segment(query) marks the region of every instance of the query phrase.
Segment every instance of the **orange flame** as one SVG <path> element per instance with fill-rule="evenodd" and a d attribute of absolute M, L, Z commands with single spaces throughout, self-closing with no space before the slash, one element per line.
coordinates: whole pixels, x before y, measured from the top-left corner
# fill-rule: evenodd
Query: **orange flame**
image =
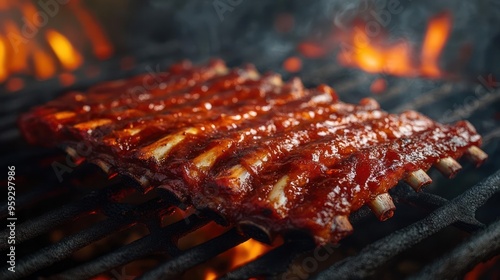
<path fill-rule="evenodd" d="M 237 267 L 250 261 L 265 253 L 271 249 L 271 247 L 260 242 L 250 239 L 249 240 L 237 246 L 233 249 L 234 251 L 233 259 L 231 269 Z"/>
<path fill-rule="evenodd" d="M 6 49 L 6 44 L 3 37 L 1 35 L 0 37 L 0 82 L 4 81 L 7 78 L 8 74 L 6 67 L 6 59 L 7 53 Z"/>
<path fill-rule="evenodd" d="M 218 260 L 230 258 L 230 263 L 227 270 L 228 271 L 235 269 L 237 267 L 247 263 L 253 260 L 271 250 L 273 246 L 266 245 L 252 239 L 247 240 L 249 241 L 244 242 L 237 246 L 222 254 L 217 257 Z M 210 280 L 215 279 L 219 276 L 217 272 L 211 269 L 208 269 L 205 275 L 205 280 Z"/>
<path fill-rule="evenodd" d="M 82 30 L 89 42 L 84 45 L 74 44 L 77 38 L 66 35 L 71 29 L 56 30 L 54 26 L 60 21 L 46 15 L 46 11 L 41 9 L 31 0 L 20 0 L 16 1 L 0 0 L 0 10 L 3 14 L 0 18 L 0 83 L 9 91 L 20 90 L 24 85 L 24 79 L 13 75 L 18 74 L 30 75 L 40 80 L 43 80 L 54 77 L 57 73 L 62 85 L 68 85 L 74 82 L 75 76 L 65 71 L 73 71 L 82 66 L 84 54 L 91 50 L 97 59 L 106 59 L 112 56 L 113 48 L 103 30 L 94 18 L 78 0 L 70 1 L 64 10 L 62 3 L 59 8 L 63 18 L 73 16 L 81 25 L 74 25 L 75 30 Z"/>
<path fill-rule="evenodd" d="M 35 48 L 33 52 L 33 58 L 36 76 L 40 79 L 45 80 L 43 79 L 47 79 L 51 77 L 55 74 L 56 70 L 54 62 L 51 56 L 47 53 L 39 49 L 40 48 Z"/>
<path fill-rule="evenodd" d="M 207 271 L 207 274 L 205 276 L 205 280 L 213 280 L 217 279 L 217 273 L 213 271 Z"/>
<path fill-rule="evenodd" d="M 51 29 L 47 31 L 46 36 L 48 42 L 52 48 L 54 52 L 65 69 L 70 70 L 74 70 L 79 67 L 82 63 L 82 58 L 80 54 L 75 50 L 69 40 L 57 31 Z"/>
<path fill-rule="evenodd" d="M 5 23 L 6 32 L 7 36 L 11 42 L 10 47 L 10 53 L 12 53 L 7 61 L 7 66 L 10 72 L 16 73 L 17 72 L 22 72 L 28 70 L 28 54 L 26 46 L 23 41 L 23 38 L 19 29 L 12 20 Z"/>
<path fill-rule="evenodd" d="M 91 41 L 93 45 L 94 54 L 101 59 L 106 59 L 110 58 L 113 52 L 113 48 L 104 34 L 99 25 L 92 15 L 82 8 L 79 1 L 73 1 L 68 4 L 79 21 L 81 22 L 85 32 Z"/>
<path fill-rule="evenodd" d="M 384 41 L 383 37 L 371 38 L 364 32 L 364 25 L 356 25 L 347 40 L 347 42 L 343 42 L 341 50 L 338 55 L 339 62 L 345 66 L 357 67 L 369 73 L 385 73 L 398 76 L 415 76 L 438 77 L 443 74 L 438 65 L 439 58 L 448 38 L 451 28 L 451 17 L 449 13 L 444 13 L 430 19 L 422 47 L 420 66 L 413 61 L 414 51 L 410 43 L 406 40 L 402 40 L 390 43 Z"/>
<path fill-rule="evenodd" d="M 441 53 L 449 36 L 451 28 L 451 19 L 448 13 L 443 14 L 434 18 L 429 22 L 426 35 L 424 41 L 422 51 L 422 73 L 426 76 L 435 77 L 439 76 L 441 72 L 438 66 L 438 61 Z"/>

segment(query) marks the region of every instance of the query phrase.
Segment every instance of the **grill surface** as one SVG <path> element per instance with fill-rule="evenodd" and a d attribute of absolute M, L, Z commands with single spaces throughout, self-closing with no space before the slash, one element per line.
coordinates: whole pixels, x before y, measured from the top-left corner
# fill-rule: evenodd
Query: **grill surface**
<path fill-rule="evenodd" d="M 139 279 L 175 278 L 185 271 L 245 241 L 250 238 L 233 229 L 209 241 L 184 251 L 175 246 L 178 239 L 216 219 L 211 213 L 198 212 L 170 225 L 162 226 L 159 216 L 169 215 L 175 206 L 184 207 L 167 194 L 160 192 L 145 202 L 136 204 L 120 201 L 124 195 L 140 196 L 133 181 L 119 176 L 108 181 L 105 186 L 82 196 L 86 189 L 71 188 L 74 179 L 95 173 L 94 167 L 85 165 L 76 168 L 73 174 L 66 174 L 62 183 L 58 183 L 50 166 L 52 161 L 61 157 L 61 152 L 26 147 L 20 140 L 13 123 L 16 117 L 8 113 L 1 116 L 0 122 L 10 135 L 2 134 L 2 142 L 15 148 L 0 158 L 2 165 L 16 165 L 20 177 L 30 177 L 23 182 L 18 185 L 28 190 L 18 192 L 15 212 L 20 213 L 16 230 L 16 242 L 19 249 L 15 274 L 2 267 L 0 274 L 1 279 L 17 279 L 29 276 L 55 275 L 65 279 L 85 279 L 120 267 L 130 262 L 159 254 L 163 256 L 164 261 L 154 268 L 141 275 Z M 367 239 L 363 229 L 370 228 L 373 217 L 367 209 L 363 208 L 351 216 L 355 231 L 354 236 L 342 241 L 338 250 L 364 240 L 363 244 L 354 246 L 359 249 L 354 256 L 332 261 L 333 265 L 310 272 L 316 279 L 342 279 L 359 278 L 376 275 L 397 256 L 411 249 L 451 225 L 470 237 L 452 250 L 439 252 L 439 257 L 413 276 L 418 279 L 452 278 L 463 274 L 480 262 L 500 253 L 500 233 L 498 202 L 500 190 L 500 170 L 495 158 L 499 155 L 497 144 L 500 133 L 497 127 L 482 123 L 488 112 L 494 111 L 500 100 L 500 90 L 491 91 L 476 98 L 474 103 L 463 110 L 445 111 L 456 100 L 463 100 L 475 90 L 487 90 L 483 87 L 465 84 L 391 78 L 386 77 L 391 85 L 384 95 L 376 96 L 383 108 L 393 112 L 410 109 L 418 110 L 438 120 L 453 121 L 468 117 L 485 139 L 484 149 L 490 154 L 490 160 L 482 167 L 476 170 L 466 167 L 461 176 L 464 180 L 447 181 L 436 179 L 430 189 L 416 194 L 409 186 L 401 184 L 391 191 L 397 206 L 407 211 L 398 210 L 392 222 L 375 224 L 383 230 Z M 313 243 L 302 236 L 285 237 L 285 243 L 253 261 L 226 274 L 222 279 L 242 279 L 252 277 L 302 277 L 294 272 L 297 265 L 304 271 L 304 257 L 313 252 Z M 340 98 L 349 102 L 365 96 L 373 76 L 333 68 L 327 71 L 320 67 L 312 67 L 305 78 L 306 83 L 316 83 L 318 78 L 333 77 L 322 81 L 331 84 L 339 92 Z M 69 261 L 73 253 L 98 240 L 129 228 L 137 224 L 148 226 L 149 234 L 124 246 L 109 249 L 107 253 L 82 264 Z M 36 244 L 41 236 L 70 221 L 96 212 L 104 214 L 106 218 L 60 240 L 53 244 L 46 242 L 41 245 Z M 62 206 L 43 205 L 48 201 L 63 201 L 70 197 L 70 202 Z M 7 218 L 7 206 L 5 201 L 1 206 L 0 217 Z M 102 184 L 103 178 L 86 183 L 91 188 L 98 188 L 90 184 Z M 0 238 L 5 241 L 9 233 L 2 230 Z M 19 103 L 16 112 L 27 106 Z M 2 243 L 0 247 L 5 252 L 8 244 Z M 42 214 L 32 212 L 41 209 Z"/>

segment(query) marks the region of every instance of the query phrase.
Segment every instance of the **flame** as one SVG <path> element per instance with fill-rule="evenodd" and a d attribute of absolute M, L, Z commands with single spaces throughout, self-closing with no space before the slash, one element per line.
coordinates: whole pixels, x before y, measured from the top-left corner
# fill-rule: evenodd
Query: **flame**
<path fill-rule="evenodd" d="M 9 71 L 14 73 L 19 72 L 25 72 L 28 68 L 28 54 L 26 46 L 21 39 L 23 38 L 19 29 L 13 21 L 8 21 L 5 23 L 6 33 L 7 35 L 13 43 L 9 44 L 10 46 L 10 54 L 11 52 L 10 58 L 7 63 Z"/>
<path fill-rule="evenodd" d="M 233 249 L 234 253 L 232 262 L 231 269 L 237 267 L 250 261 L 265 253 L 271 249 L 270 246 L 259 242 L 252 239 L 249 240 L 237 246 Z"/>
<path fill-rule="evenodd" d="M 283 243 L 283 238 L 278 238 L 270 245 L 269 245 L 250 239 L 222 253 L 206 262 L 191 269 L 184 274 L 182 279 L 214 279 L 221 276 L 234 269 L 255 259 Z M 177 245 L 180 250 L 187 250 L 195 246 L 199 245 L 227 232 L 228 228 L 217 224 L 215 222 L 211 222 L 206 225 L 186 235 L 179 239 Z M 174 221 L 185 216 L 190 214 L 192 210 L 183 211 L 177 208 L 173 215 L 169 215 L 163 223 L 170 224 Z"/>
<path fill-rule="evenodd" d="M 441 53 L 449 36 L 451 28 L 451 19 L 449 13 L 445 13 L 434 18 L 429 22 L 426 35 L 424 41 L 422 49 L 422 73 L 427 76 L 434 77 L 440 76 L 441 72 L 438 66 L 438 61 Z"/>
<path fill-rule="evenodd" d="M 5 80 L 7 78 L 8 74 L 6 67 L 6 59 L 7 53 L 6 48 L 7 50 L 6 44 L 3 37 L 1 35 L 0 38 L 0 82 Z"/>
<path fill-rule="evenodd" d="M 44 80 L 49 78 L 53 76 L 55 74 L 56 70 L 54 62 L 51 56 L 46 52 L 38 48 L 35 48 L 33 52 L 33 57 L 34 65 L 36 76 L 40 79 Z"/>
<path fill-rule="evenodd" d="M 356 24 L 351 33 L 347 35 L 347 39 L 343 39 L 338 57 L 339 62 L 345 66 L 357 67 L 369 73 L 384 73 L 399 76 L 413 76 L 438 77 L 442 75 L 442 71 L 439 68 L 439 58 L 449 36 L 451 28 L 451 17 L 449 13 L 443 13 L 431 19 L 429 22 L 422 47 L 422 51 L 419 64 L 412 59 L 415 55 L 414 47 L 405 39 L 394 42 L 387 42 L 383 35 L 376 38 L 372 38 L 365 33 L 363 23 Z"/>
<path fill-rule="evenodd" d="M 227 271 L 233 270 L 237 267 L 247 263 L 253 260 L 271 250 L 276 244 L 272 246 L 267 245 L 252 239 L 246 241 L 218 256 L 216 260 L 220 261 L 229 260 L 229 264 L 227 267 Z M 204 279 L 209 280 L 215 279 L 222 275 L 210 268 L 206 270 L 206 273 Z"/>
<path fill-rule="evenodd" d="M 211 270 L 207 271 L 207 274 L 206 274 L 204 279 L 207 280 L 213 280 L 217 279 L 217 273 L 214 271 L 209 271 Z"/>
<path fill-rule="evenodd" d="M 52 48 L 54 52 L 65 69 L 70 70 L 74 70 L 79 67 L 82 63 L 82 58 L 80 54 L 74 48 L 68 39 L 58 32 L 51 29 L 47 31 L 46 36 L 47 40 Z"/>
<path fill-rule="evenodd" d="M 9 91 L 17 91 L 24 87 L 24 77 L 15 75 L 31 76 L 39 80 L 45 80 L 54 77 L 58 77 L 62 85 L 66 86 L 74 83 L 76 77 L 71 72 L 81 67 L 84 61 L 83 57 L 92 52 L 97 59 L 106 59 L 111 57 L 114 51 L 112 46 L 98 22 L 86 8 L 78 0 L 70 1 L 66 4 L 61 4 L 58 8 L 62 18 L 75 18 L 78 23 L 59 29 L 54 26 L 61 21 L 47 15 L 47 11 L 32 0 L 22 0 L 14 1 L 0 0 L 0 11 L 4 14 L 0 18 L 0 84 Z M 76 44 L 79 37 L 71 36 L 70 32 L 83 32 L 86 38 L 83 44 Z"/>
<path fill-rule="evenodd" d="M 353 36 L 357 39 L 353 40 L 353 49 L 349 50 L 345 49 L 339 54 L 338 58 L 341 63 L 347 66 L 356 66 L 369 73 L 379 73 L 381 72 L 401 76 L 408 75 L 413 76 L 414 68 L 411 63 L 410 57 L 411 51 L 409 44 L 403 41 L 399 41 L 392 46 L 383 46 L 372 42 L 368 36 L 360 27 L 355 27 Z"/>
<path fill-rule="evenodd" d="M 91 41 L 93 45 L 94 54 L 101 59 L 109 59 L 113 52 L 113 47 L 109 42 L 107 38 L 102 31 L 99 25 L 92 15 L 85 10 L 81 5 L 79 0 L 76 0 L 69 3 L 69 6 L 77 18 L 82 24 L 84 31 Z"/>
<path fill-rule="evenodd" d="M 37 17 L 37 10 L 35 6 L 31 3 L 28 2 L 20 6 L 22 6 L 22 11 L 26 19 L 33 19 Z"/>
<path fill-rule="evenodd" d="M 2 0 L 4 1 L 0 1 L 0 10 L 7 10 L 10 6 L 7 0 Z"/>

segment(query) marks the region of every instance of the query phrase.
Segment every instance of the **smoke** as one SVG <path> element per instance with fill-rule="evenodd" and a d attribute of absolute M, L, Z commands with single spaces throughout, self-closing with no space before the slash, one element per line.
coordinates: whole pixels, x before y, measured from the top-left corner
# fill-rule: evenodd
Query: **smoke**
<path fill-rule="evenodd" d="M 403 38 L 418 48 L 422 41 L 429 18 L 446 11 L 452 15 L 453 28 L 443 56 L 445 70 L 465 72 L 471 77 L 486 73 L 499 73 L 499 66 L 494 64 L 492 58 L 499 56 L 498 51 L 500 32 L 500 0 L 457 1 L 453 0 L 436 1 L 432 0 L 419 1 L 405 0 L 372 0 L 350 1 L 330 0 L 308 1 L 292 0 L 288 1 L 242 0 L 165 1 L 149 0 L 147 8 L 142 10 L 141 23 L 151 18 L 154 23 L 137 29 L 138 36 L 143 40 L 148 40 L 145 34 L 153 33 L 152 37 L 163 37 L 165 41 L 177 47 L 177 55 L 198 60 L 203 60 L 209 57 L 217 56 L 225 59 L 232 65 L 248 62 L 252 62 L 269 70 L 280 70 L 282 61 L 287 57 L 296 54 L 297 44 L 306 39 L 314 38 L 319 41 L 329 39 L 335 30 L 348 30 L 355 19 L 361 19 L 369 24 L 368 28 L 375 32 L 387 32 L 391 39 Z M 292 32 L 284 34 L 275 31 L 274 21 L 277 16 L 284 13 L 293 15 L 295 24 Z"/>

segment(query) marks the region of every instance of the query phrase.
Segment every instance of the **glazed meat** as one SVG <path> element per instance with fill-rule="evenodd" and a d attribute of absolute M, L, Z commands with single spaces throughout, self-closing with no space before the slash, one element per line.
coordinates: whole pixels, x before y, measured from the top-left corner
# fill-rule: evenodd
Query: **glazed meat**
<path fill-rule="evenodd" d="M 85 92 L 72 92 L 27 113 L 20 120 L 21 129 L 30 143 L 48 146 L 63 146 L 72 157 L 88 159 L 107 172 L 127 175 L 139 182 L 145 192 L 157 187 L 168 190 L 182 201 L 200 209 L 209 209 L 219 214 L 229 222 L 243 227 L 258 227 L 270 237 L 296 230 L 305 231 L 315 238 L 317 243 L 336 242 L 352 231 L 349 214 L 367 204 L 381 221 L 390 218 L 395 208 L 388 191 L 402 179 L 417 190 L 432 181 L 424 172 L 433 166 L 450 178 L 461 169 L 455 160 L 465 154 L 477 164 L 485 160 L 487 155 L 478 148 L 482 140 L 470 123 L 464 121 L 451 125 L 439 124 L 416 112 L 410 111 L 397 115 L 382 111 L 375 100 L 365 98 L 358 104 L 347 104 L 340 101 L 332 88 L 322 85 L 312 89 L 306 89 L 298 78 L 283 83 L 280 76 L 272 73 L 261 75 L 251 66 L 229 70 L 221 60 L 215 60 L 197 67 L 185 61 L 174 65 L 167 71 L 156 75 L 147 74 L 124 80 L 105 83 L 94 87 Z"/>

